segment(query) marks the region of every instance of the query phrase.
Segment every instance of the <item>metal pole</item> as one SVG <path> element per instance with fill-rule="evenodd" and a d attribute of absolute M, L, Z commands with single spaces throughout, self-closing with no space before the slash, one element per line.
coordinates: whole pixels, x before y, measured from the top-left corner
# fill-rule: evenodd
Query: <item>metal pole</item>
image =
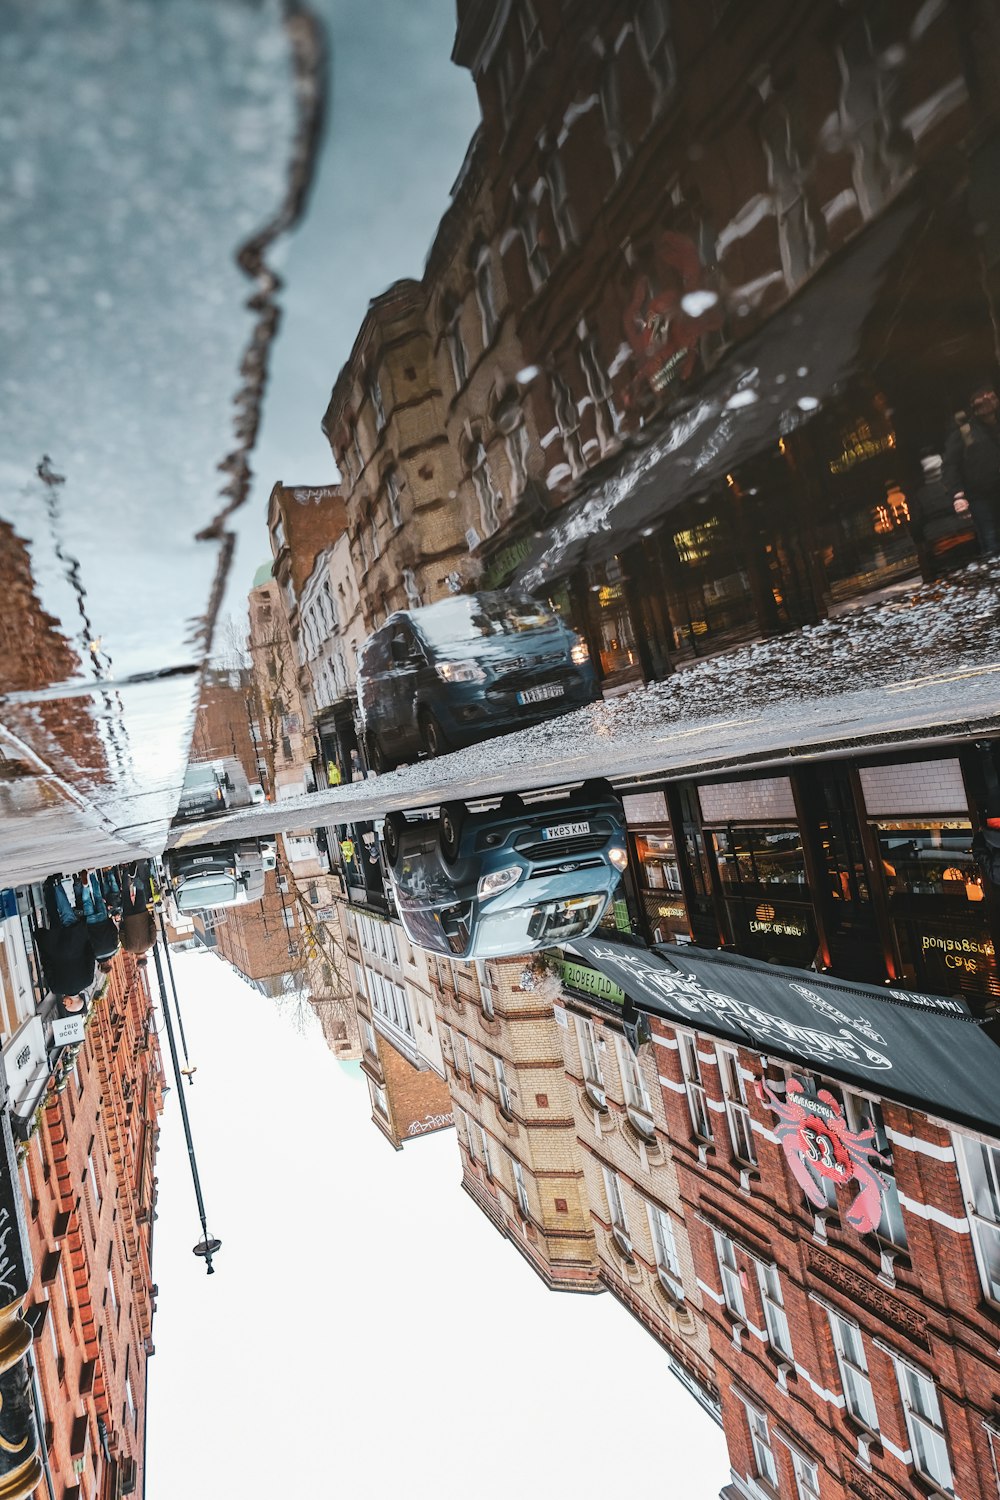
<path fill-rule="evenodd" d="M 169 945 L 166 935 L 162 906 L 159 915 L 160 928 L 164 951 L 166 958 L 171 990 L 175 1008 L 185 1064 L 190 1067 L 188 1052 L 176 984 L 173 971 Z M 189 1072 L 187 1076 L 189 1084 L 193 1084 L 193 1078 Z"/>
<path fill-rule="evenodd" d="M 195 1249 L 195 1253 L 205 1256 L 207 1274 L 213 1274 L 212 1256 L 219 1247 L 219 1242 L 210 1237 L 207 1226 L 206 1213 L 197 1165 L 189 1117 L 183 1089 L 180 1066 L 167 997 L 158 943 L 153 945 L 153 952 L 161 1001 L 178 1098 L 183 1124 L 192 1178 L 204 1240 Z"/>

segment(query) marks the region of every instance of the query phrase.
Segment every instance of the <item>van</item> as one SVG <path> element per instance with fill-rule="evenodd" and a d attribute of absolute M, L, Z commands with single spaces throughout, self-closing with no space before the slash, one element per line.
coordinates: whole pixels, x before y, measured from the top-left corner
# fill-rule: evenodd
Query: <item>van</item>
<path fill-rule="evenodd" d="M 378 774 L 423 751 L 432 756 L 575 710 L 601 696 L 585 643 L 544 603 L 521 595 L 499 592 L 481 592 L 448 598 L 422 608 L 395 613 L 367 639 L 359 654 L 357 689 L 362 733 L 369 767 Z"/>
<path fill-rule="evenodd" d="M 214 908 L 251 904 L 260 900 L 264 893 L 266 872 L 276 868 L 276 853 L 273 845 L 254 840 L 218 845 L 192 846 L 169 850 L 164 857 L 172 888 L 172 894 L 180 913 L 187 913 Z"/>

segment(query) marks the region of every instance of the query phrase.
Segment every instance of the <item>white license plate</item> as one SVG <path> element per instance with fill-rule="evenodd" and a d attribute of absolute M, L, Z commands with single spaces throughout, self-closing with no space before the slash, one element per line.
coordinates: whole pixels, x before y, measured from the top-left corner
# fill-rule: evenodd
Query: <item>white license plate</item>
<path fill-rule="evenodd" d="M 544 828 L 541 833 L 544 840 L 556 840 L 588 834 L 591 826 L 589 822 L 583 821 L 562 824 Z"/>
<path fill-rule="evenodd" d="M 557 698 L 563 696 L 565 690 L 563 685 L 554 683 L 540 686 L 522 691 L 517 694 L 517 702 L 523 705 Z"/>

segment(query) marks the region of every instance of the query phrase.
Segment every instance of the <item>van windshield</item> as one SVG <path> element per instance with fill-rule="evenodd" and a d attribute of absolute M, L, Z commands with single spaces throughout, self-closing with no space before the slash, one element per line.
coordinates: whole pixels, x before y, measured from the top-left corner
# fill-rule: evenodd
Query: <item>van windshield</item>
<path fill-rule="evenodd" d="M 179 909 L 185 912 L 234 903 L 237 895 L 237 882 L 233 877 L 225 875 L 206 877 L 196 877 L 185 881 L 176 894 L 176 903 Z"/>
<path fill-rule="evenodd" d="M 527 597 L 500 593 L 481 593 L 443 600 L 418 612 L 416 620 L 422 633 L 433 647 L 448 647 L 460 644 L 472 644 L 484 638 L 510 637 L 536 630 L 552 628 L 556 623 L 555 617 L 544 604 Z"/>

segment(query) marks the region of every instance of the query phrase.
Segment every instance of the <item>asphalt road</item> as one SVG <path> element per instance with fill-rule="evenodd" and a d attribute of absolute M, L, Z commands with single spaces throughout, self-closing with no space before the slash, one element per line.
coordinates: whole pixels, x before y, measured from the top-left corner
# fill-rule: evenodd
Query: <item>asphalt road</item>
<path fill-rule="evenodd" d="M 346 821 L 377 819 L 389 811 L 434 807 L 444 800 L 495 797 L 509 791 L 527 792 L 604 776 L 622 788 L 670 777 L 761 767 L 872 748 L 915 748 L 1000 731 L 1000 662 L 952 668 L 912 679 L 900 673 L 881 685 L 809 699 L 795 694 L 754 706 L 731 706 L 721 698 L 716 713 L 672 721 L 662 715 L 663 697 L 642 689 L 542 725 L 367 780 L 185 826 L 170 835 L 169 847 L 256 836 Z"/>

